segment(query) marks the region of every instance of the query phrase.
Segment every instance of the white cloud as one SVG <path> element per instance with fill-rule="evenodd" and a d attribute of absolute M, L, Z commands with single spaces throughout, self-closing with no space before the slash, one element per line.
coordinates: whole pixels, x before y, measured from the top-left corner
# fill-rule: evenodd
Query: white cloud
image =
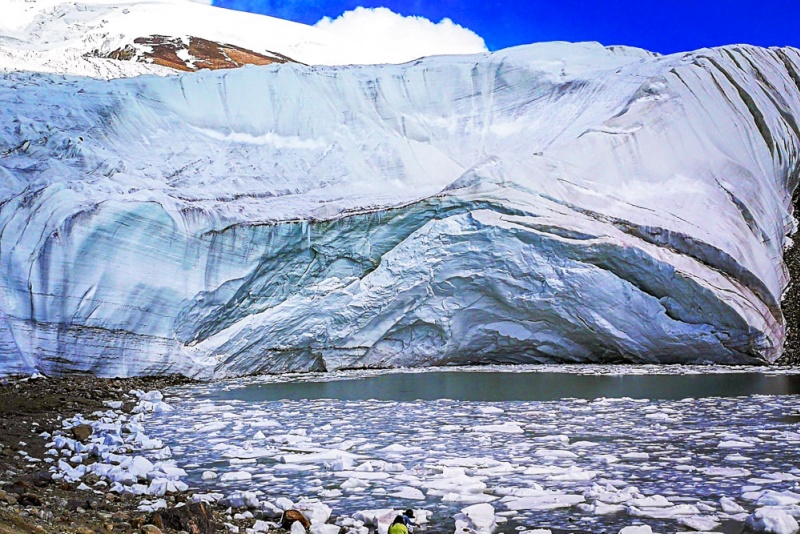
<path fill-rule="evenodd" d="M 363 63 L 399 63 L 413 60 L 425 56 L 444 54 L 463 54 L 478 53 L 487 51 L 484 40 L 472 31 L 454 23 L 446 17 L 437 24 L 423 17 L 411 16 L 405 17 L 384 7 L 374 8 L 358 7 L 354 10 L 346 12 L 336 19 L 325 17 L 314 25 L 318 28 L 337 35 L 357 45 L 364 57 Z"/>
<path fill-rule="evenodd" d="M 189 1 L 206 5 L 212 5 L 212 1 L 214 0 L 187 0 Z"/>

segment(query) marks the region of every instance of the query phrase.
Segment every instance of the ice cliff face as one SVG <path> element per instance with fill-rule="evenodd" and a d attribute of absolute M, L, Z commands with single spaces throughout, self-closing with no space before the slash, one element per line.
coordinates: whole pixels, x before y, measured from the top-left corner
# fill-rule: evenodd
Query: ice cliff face
<path fill-rule="evenodd" d="M 588 44 L 550 44 L 515 48 L 484 56 L 434 57 L 399 66 L 310 67 L 294 64 L 107 81 L 12 72 L 0 77 L 0 364 L 3 373 L 90 371 L 104 376 L 175 372 L 204 376 L 351 367 L 535 361 L 770 362 L 780 355 L 786 332 L 779 300 L 789 281 L 781 256 L 793 229 L 790 200 L 797 184 L 800 104 L 800 55 L 797 50 L 732 47 L 664 57 Z"/>

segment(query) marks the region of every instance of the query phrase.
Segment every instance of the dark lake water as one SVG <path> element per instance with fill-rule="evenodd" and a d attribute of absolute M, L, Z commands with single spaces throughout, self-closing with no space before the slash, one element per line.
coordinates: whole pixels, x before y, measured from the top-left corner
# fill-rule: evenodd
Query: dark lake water
<path fill-rule="evenodd" d="M 416 508 L 432 515 L 424 534 L 454 533 L 454 517 L 473 502 L 490 502 L 498 517 L 497 534 L 514 534 L 526 529 L 547 528 L 554 533 L 615 533 L 625 526 L 648 523 L 655 532 L 689 531 L 682 515 L 666 516 L 661 508 L 640 510 L 627 495 L 660 496 L 691 518 L 719 517 L 713 531 L 731 534 L 743 532 L 745 516 L 756 509 L 761 492 L 797 491 L 800 467 L 800 374 L 769 374 L 740 368 L 709 373 L 633 374 L 601 369 L 594 374 L 564 370 L 542 372 L 500 368 L 488 370 L 349 372 L 344 374 L 266 377 L 174 387 L 169 398 L 174 411 L 155 414 L 148 432 L 170 446 L 177 464 L 188 471 L 187 484 L 225 494 L 235 490 L 258 491 L 262 500 L 316 498 L 330 507 L 337 518 L 352 518 L 362 510 Z M 539 494 L 585 502 L 551 509 L 525 508 L 518 499 Z M 597 511 L 604 501 L 597 492 L 605 492 L 626 505 L 613 513 Z M 731 498 L 747 512 L 743 516 L 725 515 L 720 499 Z M 204 479 L 206 470 L 219 476 Z"/>
<path fill-rule="evenodd" d="M 229 389 L 216 389 L 211 394 L 212 398 L 256 402 L 261 401 L 326 399 L 349 400 L 387 400 L 405 402 L 417 400 L 452 400 L 494 402 L 511 401 L 550 401 L 568 398 L 585 399 L 630 397 L 635 399 L 678 400 L 685 398 L 732 397 L 755 395 L 800 395 L 800 375 L 767 375 L 760 373 L 691 374 L 679 375 L 582 375 L 570 373 L 504 372 L 425 372 L 421 373 L 395 373 L 359 378 L 336 379 L 322 382 L 295 381 L 280 383 L 257 383 Z"/>

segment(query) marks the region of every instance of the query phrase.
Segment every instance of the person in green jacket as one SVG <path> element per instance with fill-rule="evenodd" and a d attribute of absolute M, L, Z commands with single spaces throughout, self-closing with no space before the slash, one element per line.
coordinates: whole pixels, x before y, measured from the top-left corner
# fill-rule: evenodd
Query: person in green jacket
<path fill-rule="evenodd" d="M 390 526 L 388 530 L 388 534 L 409 534 L 408 528 L 406 526 L 404 518 L 402 515 L 398 515 Z"/>

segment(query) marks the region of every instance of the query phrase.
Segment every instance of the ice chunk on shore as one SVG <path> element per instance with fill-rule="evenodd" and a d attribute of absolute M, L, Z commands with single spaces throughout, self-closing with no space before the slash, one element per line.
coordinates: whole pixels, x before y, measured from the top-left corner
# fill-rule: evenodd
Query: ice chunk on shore
<path fill-rule="evenodd" d="M 231 493 L 220 501 L 221 504 L 225 506 L 229 506 L 233 508 L 249 508 L 254 509 L 259 507 L 259 503 L 257 495 L 253 492 L 245 491 L 236 491 Z"/>
<path fill-rule="evenodd" d="M 323 524 L 331 517 L 332 510 L 329 506 L 319 501 L 302 499 L 293 507 L 302 512 L 312 525 L 317 524 Z"/>

